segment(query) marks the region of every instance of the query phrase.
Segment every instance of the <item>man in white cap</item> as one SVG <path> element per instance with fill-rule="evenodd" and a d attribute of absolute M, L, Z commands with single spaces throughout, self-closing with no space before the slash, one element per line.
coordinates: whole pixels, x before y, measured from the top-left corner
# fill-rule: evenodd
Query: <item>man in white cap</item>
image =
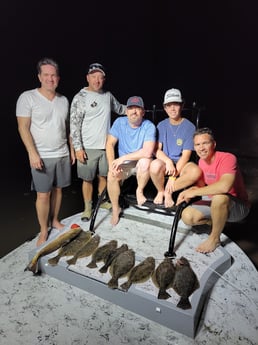
<path fill-rule="evenodd" d="M 107 139 L 106 150 L 109 168 L 107 184 L 108 192 L 112 205 L 112 213 L 111 224 L 116 225 L 119 221 L 121 210 L 119 203 L 120 187 L 120 181 L 127 179 L 136 172 L 137 183 L 136 196 L 138 205 L 142 205 L 146 200 L 144 193 L 144 189 L 149 179 L 149 169 L 156 143 L 156 129 L 153 123 L 147 119 L 143 119 L 145 113 L 143 100 L 138 95 L 128 98 L 126 111 L 127 117 L 123 116 L 116 119 L 111 128 Z M 119 158 L 115 158 L 115 147 L 118 142 L 118 154 Z"/>
<path fill-rule="evenodd" d="M 193 149 L 193 134 L 195 130 L 195 126 L 187 119 L 182 117 L 181 113 L 184 104 L 180 90 L 172 88 L 165 93 L 163 105 L 168 118 L 160 122 L 157 127 L 158 133 L 158 147 L 156 153 L 156 159 L 152 161 L 150 168 L 150 176 L 157 190 L 157 194 L 153 202 L 156 204 L 163 204 L 167 208 L 171 208 L 174 204 L 172 193 L 189 186 L 198 180 L 201 174 L 201 171 L 195 163 L 189 162 Z M 168 176 L 168 180 L 165 187 L 165 176 Z"/>
<path fill-rule="evenodd" d="M 98 194 L 100 195 L 106 187 L 106 178 L 108 169 L 105 149 L 106 139 L 111 123 L 111 112 L 115 112 L 119 115 L 125 114 L 126 106 L 119 103 L 114 96 L 110 92 L 103 89 L 106 75 L 105 69 L 103 65 L 98 63 L 94 63 L 89 66 L 86 78 L 88 85 L 79 91 L 74 97 L 71 105 L 70 116 L 70 123 L 71 135 L 77 161 L 77 176 L 83 180 L 82 187 L 82 192 L 84 200 L 84 211 L 81 216 L 81 221 L 89 221 L 92 214 L 93 186 L 93 182 L 96 176 L 98 176 Z M 105 208 L 111 208 L 110 202 L 104 201 L 100 207 Z"/>

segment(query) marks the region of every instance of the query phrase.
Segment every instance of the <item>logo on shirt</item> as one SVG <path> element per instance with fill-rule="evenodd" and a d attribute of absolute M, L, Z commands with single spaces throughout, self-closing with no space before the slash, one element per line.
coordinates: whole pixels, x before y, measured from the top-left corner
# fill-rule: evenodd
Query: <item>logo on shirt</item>
<path fill-rule="evenodd" d="M 183 140 L 179 138 L 178 138 L 176 142 L 177 146 L 182 146 L 183 144 Z"/>

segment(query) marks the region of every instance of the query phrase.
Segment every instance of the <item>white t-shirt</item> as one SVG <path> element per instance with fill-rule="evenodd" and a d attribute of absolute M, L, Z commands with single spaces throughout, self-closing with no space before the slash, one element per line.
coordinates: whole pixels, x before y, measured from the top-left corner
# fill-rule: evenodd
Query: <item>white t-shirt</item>
<path fill-rule="evenodd" d="M 69 102 L 65 96 L 58 94 L 55 97 L 52 101 L 49 100 L 40 93 L 37 89 L 26 91 L 21 94 L 17 101 L 16 110 L 16 117 L 31 117 L 31 125 L 30 130 L 35 143 L 35 145 L 39 154 L 42 158 L 56 158 L 69 155 L 69 150 L 67 142 L 66 121 L 68 120 L 69 108 Z"/>

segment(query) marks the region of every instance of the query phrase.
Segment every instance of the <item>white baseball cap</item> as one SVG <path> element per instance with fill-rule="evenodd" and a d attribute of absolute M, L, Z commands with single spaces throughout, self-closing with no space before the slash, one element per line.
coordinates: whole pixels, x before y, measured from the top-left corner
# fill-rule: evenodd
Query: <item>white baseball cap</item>
<path fill-rule="evenodd" d="M 165 106 L 165 104 L 173 102 L 182 103 L 183 101 L 180 90 L 172 88 L 172 89 L 167 90 L 164 97 L 164 101 L 163 103 Z"/>

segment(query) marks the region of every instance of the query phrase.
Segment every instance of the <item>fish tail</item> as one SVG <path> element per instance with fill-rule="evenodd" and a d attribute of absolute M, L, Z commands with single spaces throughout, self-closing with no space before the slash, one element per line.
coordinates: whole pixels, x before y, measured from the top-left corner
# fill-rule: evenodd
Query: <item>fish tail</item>
<path fill-rule="evenodd" d="M 185 309 L 191 309 L 192 307 L 191 305 L 188 297 L 181 297 L 177 305 L 178 308 Z"/>
<path fill-rule="evenodd" d="M 48 263 L 52 266 L 54 266 L 58 264 L 60 257 L 58 256 L 51 258 L 48 260 Z"/>
<path fill-rule="evenodd" d="M 128 290 L 132 284 L 130 281 L 128 281 L 124 283 L 120 286 L 124 291 L 128 291 Z"/>
<path fill-rule="evenodd" d="M 75 264 L 77 260 L 77 258 L 76 257 L 72 257 L 72 258 L 66 261 L 68 265 L 75 265 Z"/>
<path fill-rule="evenodd" d="M 86 266 L 89 268 L 96 268 L 97 267 L 96 263 L 92 261 L 93 262 L 91 262 Z"/>
<path fill-rule="evenodd" d="M 102 266 L 99 270 L 100 273 L 106 273 L 108 268 L 105 264 L 104 266 Z"/>
<path fill-rule="evenodd" d="M 118 280 L 115 278 L 111 278 L 109 282 L 108 283 L 108 287 L 112 289 L 117 289 L 118 287 Z"/>
<path fill-rule="evenodd" d="M 160 289 L 158 295 L 158 299 L 167 299 L 171 297 L 171 295 L 164 289 Z"/>
<path fill-rule="evenodd" d="M 25 271 L 29 271 L 33 272 L 33 274 L 39 273 L 38 272 L 38 261 L 31 261 L 26 267 L 24 270 Z"/>

